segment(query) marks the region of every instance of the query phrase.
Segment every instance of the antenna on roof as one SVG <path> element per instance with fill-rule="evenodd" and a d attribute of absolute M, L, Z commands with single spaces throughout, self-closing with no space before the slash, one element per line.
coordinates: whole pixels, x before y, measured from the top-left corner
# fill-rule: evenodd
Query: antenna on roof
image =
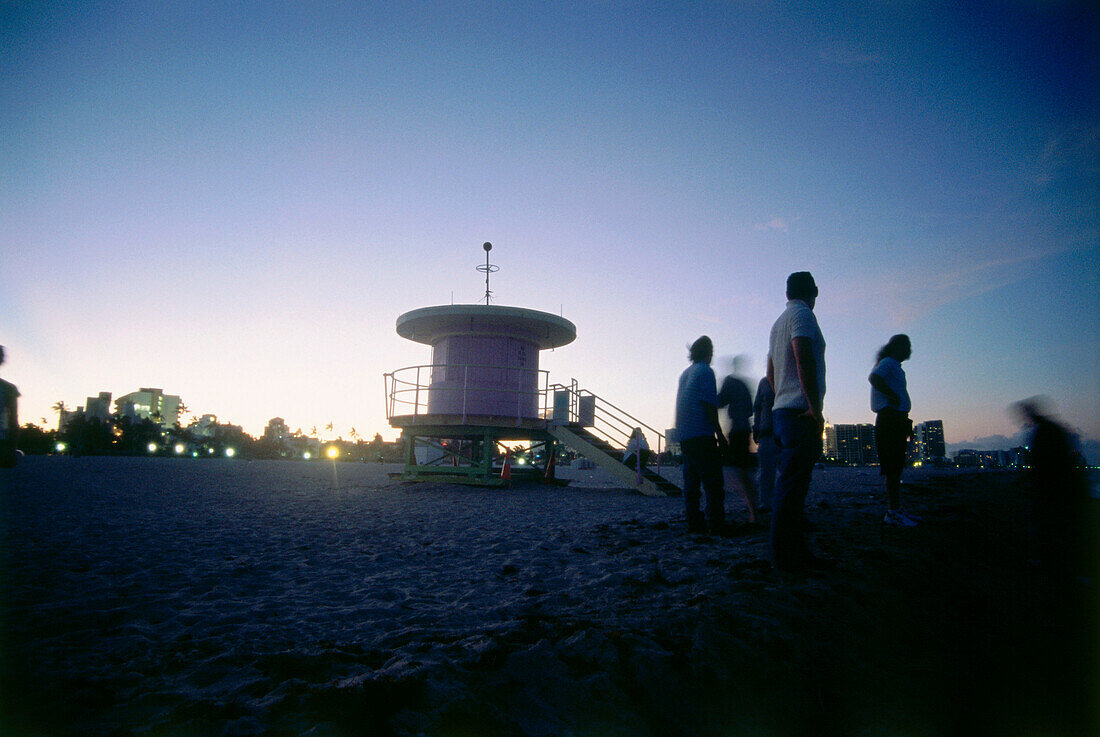
<path fill-rule="evenodd" d="M 486 261 L 484 265 L 477 266 L 476 270 L 485 273 L 486 288 L 485 295 L 485 302 L 488 306 L 491 299 L 492 293 L 489 287 L 489 275 L 499 270 L 498 266 L 494 265 L 489 262 L 489 254 L 493 245 L 489 242 L 484 242 L 483 247 L 486 254 Z"/>

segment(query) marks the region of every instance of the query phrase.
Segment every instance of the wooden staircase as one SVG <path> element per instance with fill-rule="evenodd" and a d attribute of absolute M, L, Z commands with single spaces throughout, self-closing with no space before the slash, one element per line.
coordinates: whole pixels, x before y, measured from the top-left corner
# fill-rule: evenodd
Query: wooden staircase
<path fill-rule="evenodd" d="M 647 496 L 659 496 L 678 495 L 682 493 L 680 487 L 664 478 L 648 467 L 644 468 L 640 480 L 636 470 L 625 465 L 622 461 L 623 451 L 576 423 L 552 425 L 547 429 L 555 439 L 571 448 L 628 486 Z"/>

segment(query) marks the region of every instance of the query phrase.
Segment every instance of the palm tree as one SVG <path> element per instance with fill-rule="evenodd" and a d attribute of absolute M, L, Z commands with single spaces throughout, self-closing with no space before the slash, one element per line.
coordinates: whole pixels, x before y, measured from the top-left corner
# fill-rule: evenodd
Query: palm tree
<path fill-rule="evenodd" d="M 330 422 L 325 426 L 326 432 L 327 430 L 330 434 L 333 430 L 334 426 L 333 422 Z"/>
<path fill-rule="evenodd" d="M 357 428 L 352 427 L 349 433 L 349 435 L 352 440 L 357 442 L 359 440 L 360 436 L 356 429 Z"/>
<path fill-rule="evenodd" d="M 63 418 L 68 409 L 65 404 L 63 400 L 55 403 L 52 407 L 53 410 L 57 412 L 59 416 L 58 421 L 58 429 L 60 432 Z"/>

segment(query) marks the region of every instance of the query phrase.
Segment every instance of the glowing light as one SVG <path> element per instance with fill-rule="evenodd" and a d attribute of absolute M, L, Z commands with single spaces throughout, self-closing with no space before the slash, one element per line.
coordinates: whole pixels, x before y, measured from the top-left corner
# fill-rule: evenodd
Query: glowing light
<path fill-rule="evenodd" d="M 176 454 L 182 454 L 185 450 L 184 444 L 180 444 L 178 443 L 174 446 L 174 450 Z"/>
<path fill-rule="evenodd" d="M 63 442 L 57 442 L 54 449 L 58 452 L 64 452 L 67 448 L 67 444 Z"/>
<path fill-rule="evenodd" d="M 307 460 L 311 459 L 312 455 L 309 451 L 307 451 L 303 453 L 303 457 L 306 461 Z"/>
<path fill-rule="evenodd" d="M 330 446 L 326 452 L 328 458 L 332 459 L 336 459 L 339 455 L 339 449 L 334 446 Z"/>
<path fill-rule="evenodd" d="M 198 456 L 198 451 L 196 450 L 194 451 L 192 451 L 192 457 L 197 458 Z"/>
<path fill-rule="evenodd" d="M 156 452 L 158 447 L 155 443 L 151 442 L 147 445 L 147 450 L 151 453 Z"/>
<path fill-rule="evenodd" d="M 234 457 L 236 453 L 235 449 L 231 447 L 226 447 L 225 452 L 226 457 Z"/>

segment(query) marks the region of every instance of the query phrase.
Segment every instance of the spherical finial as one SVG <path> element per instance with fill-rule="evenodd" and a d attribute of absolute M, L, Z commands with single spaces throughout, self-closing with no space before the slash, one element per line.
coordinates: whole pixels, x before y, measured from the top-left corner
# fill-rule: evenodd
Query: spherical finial
<path fill-rule="evenodd" d="M 493 245 L 489 242 L 485 242 L 483 245 L 483 249 L 487 252 L 491 251 Z"/>

